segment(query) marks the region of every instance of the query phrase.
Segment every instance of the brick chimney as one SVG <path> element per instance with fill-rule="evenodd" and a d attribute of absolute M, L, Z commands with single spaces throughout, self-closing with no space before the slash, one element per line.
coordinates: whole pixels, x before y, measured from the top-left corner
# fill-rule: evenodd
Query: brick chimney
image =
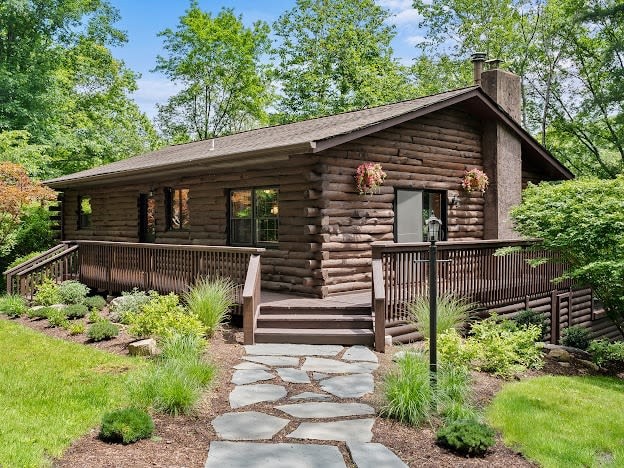
<path fill-rule="evenodd" d="M 518 234 L 514 230 L 509 214 L 510 210 L 521 202 L 522 176 L 521 143 L 515 132 L 498 119 L 484 120 L 483 137 L 482 141 L 484 169 L 490 178 L 490 185 L 485 194 L 484 239 L 502 239 L 517 238 Z M 485 93 L 490 97 L 518 123 L 521 118 L 521 100 L 520 77 L 499 68 L 500 60 L 495 59 L 485 61 L 488 69 L 480 73 L 480 83 L 476 83 L 477 69 L 482 70 L 484 62 L 475 61 L 473 53 L 475 84 L 479 84 Z"/>

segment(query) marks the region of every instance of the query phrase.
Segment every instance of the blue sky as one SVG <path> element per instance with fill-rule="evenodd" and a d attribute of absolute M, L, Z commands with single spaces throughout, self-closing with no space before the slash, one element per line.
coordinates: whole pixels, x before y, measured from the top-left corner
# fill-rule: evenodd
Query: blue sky
<path fill-rule="evenodd" d="M 179 19 L 189 5 L 189 1 L 179 0 L 109 0 L 119 10 L 122 18 L 117 26 L 128 33 L 129 42 L 122 47 L 113 49 L 114 55 L 125 62 L 129 68 L 141 74 L 138 84 L 139 88 L 134 97 L 141 109 L 153 118 L 156 112 L 155 103 L 164 103 L 177 89 L 161 74 L 149 72 L 154 68 L 156 56 L 162 52 L 162 40 L 156 34 L 167 28 L 175 29 Z M 419 19 L 417 13 L 412 7 L 411 0 L 375 0 L 381 5 L 389 9 L 393 14 L 391 21 L 397 28 L 397 35 L 393 43 L 395 56 L 407 64 L 419 53 L 415 45 L 421 40 L 422 34 L 418 28 Z M 258 20 L 264 20 L 270 24 L 278 18 L 281 13 L 292 8 L 295 4 L 295 0 L 222 0 L 216 1 L 200 0 L 199 4 L 202 9 L 217 13 L 222 7 L 230 7 L 243 16 L 244 23 L 250 24 Z"/>

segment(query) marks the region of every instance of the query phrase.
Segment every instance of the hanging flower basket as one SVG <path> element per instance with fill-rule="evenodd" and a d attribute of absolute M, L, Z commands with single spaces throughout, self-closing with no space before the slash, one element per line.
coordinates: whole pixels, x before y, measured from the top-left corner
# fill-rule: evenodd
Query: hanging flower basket
<path fill-rule="evenodd" d="M 466 171 L 462 180 L 462 188 L 468 192 L 472 192 L 477 191 L 484 193 L 487 188 L 489 183 L 489 179 L 487 175 L 482 171 L 478 169 L 474 168 Z"/>
<path fill-rule="evenodd" d="M 355 177 L 356 186 L 359 194 L 361 195 L 372 194 L 379 190 L 379 189 L 387 175 L 383 170 L 381 164 L 377 163 L 363 163 L 357 167 Z"/>

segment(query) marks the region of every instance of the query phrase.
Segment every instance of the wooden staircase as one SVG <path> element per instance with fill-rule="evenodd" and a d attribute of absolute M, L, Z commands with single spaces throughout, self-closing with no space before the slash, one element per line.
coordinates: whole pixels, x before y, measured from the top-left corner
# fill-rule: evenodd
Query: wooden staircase
<path fill-rule="evenodd" d="M 268 304 L 260 306 L 255 335 L 255 342 L 260 343 L 328 344 L 352 345 L 357 344 L 372 346 L 374 342 L 373 319 L 370 306 L 344 305 L 339 306 L 333 305 L 272 305 Z"/>

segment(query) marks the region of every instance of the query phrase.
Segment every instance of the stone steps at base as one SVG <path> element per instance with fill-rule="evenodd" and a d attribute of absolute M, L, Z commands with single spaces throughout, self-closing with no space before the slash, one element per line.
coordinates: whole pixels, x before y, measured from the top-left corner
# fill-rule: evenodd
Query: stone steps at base
<path fill-rule="evenodd" d="M 305 344 L 330 344 L 351 345 L 358 344 L 371 346 L 374 342 L 374 334 L 372 329 L 358 329 L 354 328 L 346 329 L 294 329 L 272 328 L 256 328 L 255 339 L 256 343 L 282 343 Z"/>

